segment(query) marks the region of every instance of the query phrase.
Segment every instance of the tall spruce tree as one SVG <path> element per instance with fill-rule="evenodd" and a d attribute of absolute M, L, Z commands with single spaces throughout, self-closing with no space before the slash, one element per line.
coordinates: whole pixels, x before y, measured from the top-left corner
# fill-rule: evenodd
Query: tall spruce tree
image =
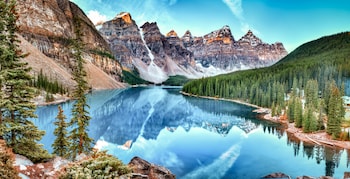
<path fill-rule="evenodd" d="M 4 56 L 6 48 L 6 35 L 7 35 L 5 30 L 6 24 L 6 19 L 5 19 L 7 8 L 6 4 L 4 1 L 0 1 L 0 138 L 1 138 L 4 132 L 3 121 L 3 112 L 5 103 L 4 98 L 3 86 L 5 81 L 4 80 L 4 74 L 3 72 L 4 66 L 6 62 Z"/>
<path fill-rule="evenodd" d="M 63 112 L 64 112 L 60 105 L 59 107 L 58 105 L 58 114 L 54 123 L 56 126 L 56 127 L 54 131 L 54 135 L 57 137 L 52 145 L 53 150 L 53 154 L 63 157 L 67 156 L 67 155 L 69 151 L 69 142 L 67 139 L 67 127 L 68 125 L 65 120 L 66 120 L 66 117 Z"/>
<path fill-rule="evenodd" d="M 306 100 L 306 105 L 310 107 L 314 108 L 318 106 L 318 82 L 315 80 L 308 80 L 306 86 L 305 90 Z"/>
<path fill-rule="evenodd" d="M 341 94 L 334 81 L 333 81 L 331 85 L 331 89 L 328 107 L 328 114 L 327 129 L 327 133 L 332 135 L 334 138 L 338 138 L 340 134 L 341 130 L 341 120 L 343 116 L 342 116 L 343 100 L 342 102 Z"/>
<path fill-rule="evenodd" d="M 29 86 L 32 78 L 29 74 L 30 68 L 26 66 L 28 64 L 20 60 L 26 56 L 20 49 L 18 45 L 19 41 L 16 33 L 18 30 L 16 23 L 17 17 L 15 0 L 12 0 L 8 2 L 1 1 L 1 14 L 1 42 L 1 59 L 0 63 L 1 69 L 1 91 L 2 89 L 1 100 L 1 132 L 2 136 L 15 153 L 23 155 L 35 162 L 37 162 L 50 157 L 47 151 L 43 149 L 42 145 L 37 144 L 37 140 L 38 142 L 46 132 L 40 130 L 27 118 L 34 118 L 37 116 L 34 114 L 36 107 L 31 100 L 33 99 L 35 92 L 33 88 Z"/>
<path fill-rule="evenodd" d="M 301 128 L 303 123 L 303 114 L 302 103 L 300 99 L 301 98 L 297 98 L 295 106 L 295 107 L 294 111 L 295 109 L 294 115 L 295 113 L 295 127 Z"/>
<path fill-rule="evenodd" d="M 71 131 L 69 136 L 70 142 L 70 156 L 73 160 L 78 154 L 90 152 L 92 148 L 93 139 L 89 137 L 87 132 L 87 128 L 89 124 L 89 120 L 91 119 L 87 110 L 89 107 L 85 93 L 88 89 L 88 84 L 86 80 L 87 73 L 84 69 L 84 60 L 82 56 L 83 48 L 83 43 L 81 38 L 83 34 L 80 29 L 80 19 L 74 19 L 75 25 L 75 32 L 76 38 L 72 41 L 73 56 L 75 60 L 76 65 L 73 72 L 73 77 L 77 84 L 73 93 L 73 97 L 77 100 L 76 101 L 72 109 L 72 118 L 69 124 L 73 129 Z"/>
<path fill-rule="evenodd" d="M 288 109 L 287 113 L 288 117 L 288 121 L 291 123 L 293 123 L 295 120 L 295 112 L 296 104 L 297 100 L 300 100 L 293 95 L 289 101 Z"/>

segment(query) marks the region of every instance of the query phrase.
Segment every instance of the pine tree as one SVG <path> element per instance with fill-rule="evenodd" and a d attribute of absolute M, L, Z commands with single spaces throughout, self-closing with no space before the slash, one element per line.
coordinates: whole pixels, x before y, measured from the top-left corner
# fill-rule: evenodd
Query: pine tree
<path fill-rule="evenodd" d="M 340 91 L 339 90 L 335 84 L 334 80 L 331 86 L 331 94 L 329 99 L 328 110 L 327 132 L 327 133 L 332 135 L 334 138 L 338 138 L 340 134 L 341 130 L 341 120 L 343 116 L 341 116 L 341 111 L 343 107 L 343 103 L 342 99 L 340 95 Z"/>
<path fill-rule="evenodd" d="M 305 114 L 304 116 L 305 116 L 303 120 L 303 131 L 306 132 L 313 132 L 317 130 L 318 129 L 317 126 L 317 120 L 313 112 L 315 110 L 311 107 L 307 108 L 306 108 Z"/>
<path fill-rule="evenodd" d="M 271 109 L 271 115 L 272 117 L 276 116 L 276 112 L 277 113 L 275 104 L 273 101 Z"/>
<path fill-rule="evenodd" d="M 302 123 L 303 124 L 302 128 L 303 126 L 303 132 L 306 132 L 307 133 L 311 131 L 310 128 L 311 128 L 310 124 L 311 124 L 310 118 L 311 119 L 310 117 L 312 114 L 310 109 L 308 108 L 306 108 L 305 111 Z"/>
<path fill-rule="evenodd" d="M 37 144 L 37 140 L 38 142 L 46 132 L 40 130 L 27 118 L 34 118 L 37 116 L 34 114 L 36 107 L 31 101 L 36 93 L 33 88 L 29 86 L 32 78 L 29 74 L 30 68 L 26 66 L 28 64 L 20 60 L 26 56 L 19 48 L 18 45 L 19 41 L 16 33 L 19 29 L 16 25 L 17 15 L 15 7 L 16 3 L 16 0 L 12 0 L 3 4 L 2 0 L 1 6 L 6 8 L 1 9 L 4 16 L 1 17 L 1 24 L 3 24 L 1 34 L 1 60 L 0 64 L 1 68 L 2 87 L 1 112 L 1 130 L 2 136 L 10 147 L 13 148 L 14 152 L 25 156 L 32 160 L 34 163 L 50 157 L 47 151 L 43 149 L 42 145 Z"/>
<path fill-rule="evenodd" d="M 318 102 L 318 84 L 316 80 L 308 80 L 306 86 L 305 92 L 306 98 L 306 105 L 308 106 L 312 105 L 313 108 L 317 106 Z"/>
<path fill-rule="evenodd" d="M 295 104 L 295 127 L 301 128 L 303 123 L 303 114 L 302 103 L 300 99 L 298 97 Z"/>
<path fill-rule="evenodd" d="M 6 103 L 4 94 L 3 90 L 3 86 L 5 82 L 4 77 L 4 70 L 3 72 L 4 67 L 3 67 L 6 63 L 5 57 L 6 47 L 6 35 L 5 31 L 6 23 L 5 25 L 6 18 L 5 20 L 7 8 L 5 1 L 0 1 L 0 138 L 2 137 L 5 129 L 4 130 L 3 121 L 3 113 L 4 107 Z"/>
<path fill-rule="evenodd" d="M 69 137 L 71 145 L 70 146 L 70 157 L 74 159 L 77 155 L 86 152 L 90 152 L 92 148 L 91 146 L 93 141 L 93 139 L 89 137 L 87 132 L 87 128 L 89 124 L 89 120 L 91 119 L 87 110 L 89 107 L 87 103 L 87 99 L 85 93 L 88 89 L 88 85 L 86 79 L 87 75 L 83 65 L 84 61 L 82 57 L 82 53 L 83 47 L 81 38 L 82 34 L 80 30 L 80 20 L 75 19 L 75 31 L 76 37 L 73 41 L 72 47 L 74 52 L 73 53 L 74 58 L 76 61 L 76 66 L 73 72 L 73 77 L 77 84 L 74 91 L 73 96 L 76 100 L 72 110 L 72 118 L 68 126 L 72 126 L 73 128 L 70 133 Z"/>
<path fill-rule="evenodd" d="M 287 115 L 288 113 L 288 120 L 291 124 L 292 123 L 295 121 L 295 115 L 296 101 L 297 101 L 296 97 L 292 96 L 292 97 L 289 101 L 288 110 Z"/>
<path fill-rule="evenodd" d="M 69 147 L 69 143 L 67 139 L 67 128 L 68 124 L 65 122 L 66 118 L 66 117 L 63 112 L 64 112 L 61 107 L 62 106 L 58 106 L 58 114 L 56 118 L 57 120 L 53 123 L 56 125 L 56 129 L 54 131 L 54 135 L 57 137 L 52 145 L 53 150 L 53 154 L 63 157 L 67 156 Z"/>

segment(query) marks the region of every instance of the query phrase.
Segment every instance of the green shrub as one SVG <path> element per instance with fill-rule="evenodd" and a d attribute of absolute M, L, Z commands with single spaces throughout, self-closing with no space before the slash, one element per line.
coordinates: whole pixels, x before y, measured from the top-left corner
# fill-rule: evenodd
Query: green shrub
<path fill-rule="evenodd" d="M 62 179 L 75 178 L 94 178 L 99 179 L 99 178 L 103 179 L 108 178 L 115 178 L 122 175 L 126 174 L 131 173 L 131 170 L 118 159 L 106 153 L 106 151 L 102 151 L 104 152 L 98 152 L 94 154 L 90 157 L 89 158 L 74 164 L 65 169 L 65 173 L 59 177 Z"/>
<path fill-rule="evenodd" d="M 14 160 L 14 156 L 10 149 L 8 149 L 4 146 L 6 145 L 4 141 L 0 141 L 0 178 L 4 178 L 19 179 L 18 172 L 13 166 Z"/>

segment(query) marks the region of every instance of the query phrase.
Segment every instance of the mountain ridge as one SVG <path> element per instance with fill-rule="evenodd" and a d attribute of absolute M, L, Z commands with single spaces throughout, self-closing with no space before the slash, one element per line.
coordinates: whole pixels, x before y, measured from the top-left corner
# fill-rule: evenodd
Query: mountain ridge
<path fill-rule="evenodd" d="M 137 69 L 142 77 L 148 81 L 155 82 L 149 73 L 154 73 L 158 76 L 162 76 L 163 80 L 157 79 L 156 83 L 160 83 L 166 80 L 168 76 L 180 75 L 189 78 L 198 78 L 226 73 L 238 70 L 263 67 L 271 65 L 286 55 L 288 53 L 284 48 L 282 43 L 268 44 L 263 42 L 250 31 L 246 34 L 251 34 L 251 37 L 244 38 L 249 41 L 248 45 L 244 40 L 235 41 L 229 26 L 224 26 L 220 29 L 209 33 L 201 37 L 194 37 L 189 30 L 180 38 L 174 29 L 164 35 L 160 31 L 156 22 L 147 22 L 139 27 L 131 17 L 130 13 L 122 12 L 113 19 L 103 23 L 100 32 L 108 41 L 116 59 L 120 59 L 123 66 L 132 69 Z M 156 65 L 157 72 L 150 71 L 151 61 Z M 255 42 L 259 43 L 253 44 Z"/>
<path fill-rule="evenodd" d="M 30 60 L 34 63 L 29 63 L 33 70 L 33 75 L 38 74 L 42 68 L 44 73 L 53 80 L 57 80 L 67 88 L 72 89 L 74 84 L 69 77 L 62 78 L 54 71 L 61 70 L 62 74 L 71 74 L 74 67 L 74 60 L 72 57 L 72 51 L 70 47 L 70 43 L 75 37 L 75 25 L 76 21 L 80 21 L 81 29 L 84 34 L 82 38 L 85 47 L 83 56 L 88 66 L 96 70 L 88 71 L 89 82 L 89 86 L 95 89 L 104 89 L 125 87 L 125 85 L 120 82 L 122 73 L 121 65 L 109 55 L 111 51 L 107 43 L 97 30 L 93 24 L 83 11 L 75 4 L 67 0 L 47 0 L 43 1 L 35 0 L 18 0 L 16 5 L 18 16 L 17 24 L 19 28 L 19 35 L 23 37 L 25 41 L 29 42 L 31 46 L 21 46 L 26 43 L 19 44 L 21 49 L 30 48 L 36 58 L 39 57 L 41 61 L 49 61 L 53 64 L 50 68 L 42 63 L 36 63 L 29 53 L 29 58 L 23 60 Z M 100 77 L 100 82 L 92 79 L 95 75 Z M 31 64 L 36 64 L 36 66 L 32 66 Z M 55 69 L 50 70 L 51 67 Z M 34 48 L 38 50 L 37 52 Z"/>
<path fill-rule="evenodd" d="M 204 96 L 214 96 L 226 98 L 240 99 L 250 101 L 250 103 L 265 107 L 271 107 L 273 101 L 277 105 L 284 102 L 283 93 L 289 93 L 293 85 L 298 85 L 299 89 L 305 88 L 307 81 L 314 80 L 318 82 L 318 87 L 321 94 L 325 94 L 329 88 L 329 84 L 332 79 L 339 88 L 345 82 L 345 90 L 349 96 L 350 80 L 350 65 L 348 62 L 350 55 L 350 32 L 344 32 L 323 37 L 303 44 L 296 49 L 277 63 L 269 67 L 240 71 L 191 81 L 185 84 L 183 88 L 183 92 Z M 272 100 L 271 96 L 266 96 L 266 94 L 272 94 L 271 90 L 277 93 Z M 280 95 L 280 97 L 276 99 L 276 95 Z M 230 87 L 229 91 L 226 87 Z"/>

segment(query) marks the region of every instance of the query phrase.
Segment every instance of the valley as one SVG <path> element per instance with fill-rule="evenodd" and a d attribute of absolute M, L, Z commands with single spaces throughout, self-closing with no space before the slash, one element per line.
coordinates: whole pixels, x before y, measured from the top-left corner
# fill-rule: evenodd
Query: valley
<path fill-rule="evenodd" d="M 350 123 L 349 119 L 350 73 L 350 35 L 348 27 L 344 26 L 350 4 L 346 2 L 318 2 L 311 5 L 301 3 L 296 7 L 288 0 L 285 6 L 277 2 L 232 0 L 194 1 L 168 0 L 157 1 L 117 0 L 113 1 L 101 0 L 10 0 L 0 2 L 0 178 L 165 178 L 169 179 L 176 178 L 297 178 L 347 178 L 350 170 Z"/>

